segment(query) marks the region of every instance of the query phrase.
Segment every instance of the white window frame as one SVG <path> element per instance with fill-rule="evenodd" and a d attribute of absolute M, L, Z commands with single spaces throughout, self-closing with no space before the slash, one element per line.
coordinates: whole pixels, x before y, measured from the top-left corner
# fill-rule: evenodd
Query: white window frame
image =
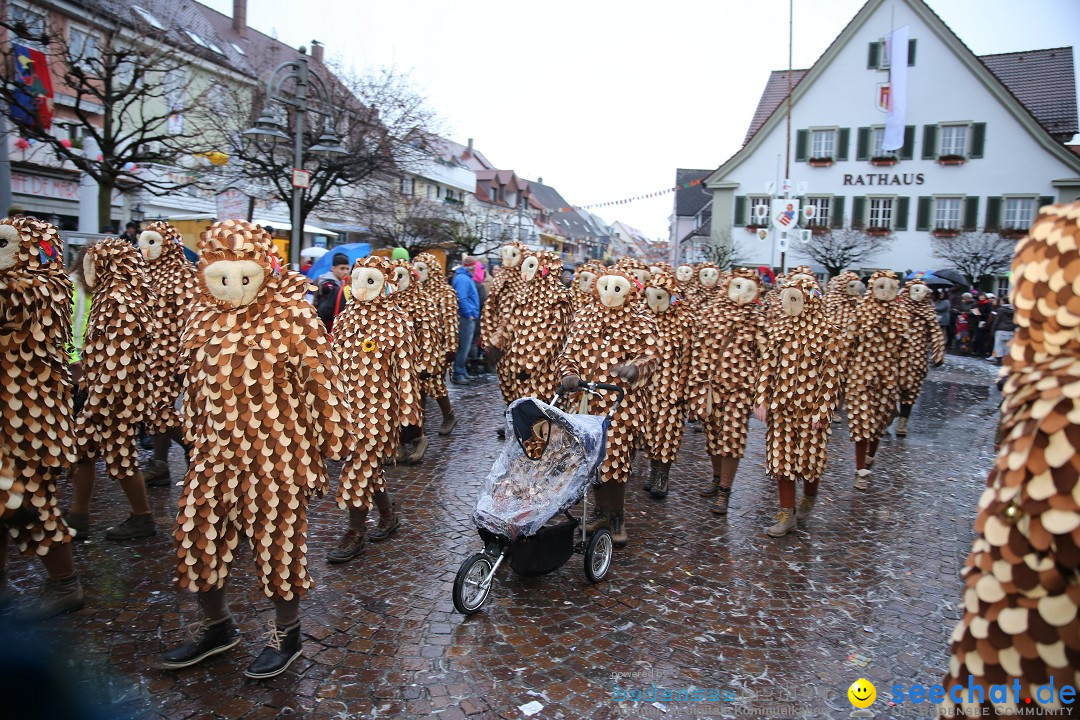
<path fill-rule="evenodd" d="M 88 66 L 88 61 L 96 59 L 100 57 L 100 49 L 98 46 L 98 36 L 89 29 L 69 22 L 68 29 L 68 45 L 69 53 L 72 58 L 81 57 L 80 65 L 84 67 Z M 82 36 L 81 45 L 76 51 L 76 35 Z M 86 52 L 86 44 L 89 40 L 92 50 L 88 55 Z"/>
<path fill-rule="evenodd" d="M 881 146 L 883 145 L 885 129 L 885 125 L 879 125 L 875 126 L 871 126 L 871 149 L 870 158 L 894 157 L 898 157 L 899 150 L 884 150 Z"/>
<path fill-rule="evenodd" d="M 971 123 L 967 122 L 956 122 L 954 123 L 941 123 L 938 127 L 938 156 L 948 156 L 957 155 L 967 158 L 970 150 L 971 132 Z M 957 144 L 955 139 L 951 142 L 947 153 L 945 143 L 946 129 L 955 130 L 962 130 L 964 135 L 962 145 L 957 153 Z"/>
<path fill-rule="evenodd" d="M 402 195 L 414 196 L 415 192 L 415 179 L 411 177 L 402 177 L 400 181 L 399 188 Z"/>
<path fill-rule="evenodd" d="M 752 226 L 759 226 L 768 225 L 768 218 L 769 214 L 768 209 L 770 205 L 770 197 L 766 195 L 755 196 L 751 195 L 747 197 L 747 213 L 746 224 Z M 754 211 L 755 207 L 762 205 L 766 207 L 765 218 L 759 221 Z"/>
<path fill-rule="evenodd" d="M 814 218 L 806 222 L 807 227 L 829 227 L 831 222 L 832 202 L 833 196 L 817 195 L 819 196 L 807 196 L 805 199 L 805 205 L 815 206 L 816 210 Z M 823 205 L 825 209 L 823 214 L 821 211 Z"/>
<path fill-rule="evenodd" d="M 866 226 L 870 228 L 882 228 L 893 229 L 895 225 L 896 196 L 891 195 L 887 196 L 882 196 L 867 196 L 867 219 Z M 886 206 L 887 207 L 887 222 L 881 222 Z M 874 222 L 875 214 L 878 216 L 878 222 Z"/>
<path fill-rule="evenodd" d="M 1001 228 L 1007 230 L 1028 230 L 1033 223 L 1038 207 L 1038 196 L 1007 196 L 1003 197 Z M 1021 203 L 1026 201 L 1030 203 L 1025 218 L 1018 206 L 1014 204 L 1013 216 L 1010 220 L 1010 203 Z"/>
<path fill-rule="evenodd" d="M 16 25 L 15 11 L 27 15 L 38 16 L 41 20 L 41 33 L 37 32 L 35 27 L 27 24 L 27 30 L 32 35 L 43 35 L 49 32 L 49 17 L 48 12 L 36 7 L 31 7 L 22 3 L 9 2 L 8 9 L 8 20 L 12 25 Z M 13 30 L 9 32 L 11 37 L 26 47 L 38 50 L 45 50 L 44 46 L 37 40 L 21 36 Z"/>
<path fill-rule="evenodd" d="M 964 203 L 966 199 L 962 196 L 951 196 L 934 196 L 932 229 L 937 230 L 950 230 L 959 231 L 963 228 Z M 942 203 L 949 202 L 948 208 Z M 955 208 L 955 218 L 953 212 Z"/>
<path fill-rule="evenodd" d="M 887 52 L 888 45 L 885 38 L 880 38 L 878 41 L 879 46 L 878 57 L 878 70 L 888 70 L 891 65 L 891 53 Z"/>
<path fill-rule="evenodd" d="M 835 159 L 836 148 L 838 129 L 834 127 L 826 128 L 809 128 L 809 138 L 808 159 L 821 159 L 826 158 Z M 817 149 L 819 144 L 818 140 L 820 136 L 822 149 L 820 153 Z"/>

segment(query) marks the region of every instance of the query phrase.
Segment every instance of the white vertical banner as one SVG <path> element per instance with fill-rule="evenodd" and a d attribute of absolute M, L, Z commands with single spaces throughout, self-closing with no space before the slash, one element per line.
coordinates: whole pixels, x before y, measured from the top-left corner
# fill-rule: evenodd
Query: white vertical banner
<path fill-rule="evenodd" d="M 885 37 L 885 50 L 889 58 L 889 71 L 890 85 L 888 111 L 882 145 L 882 150 L 898 150 L 903 147 L 904 141 L 907 99 L 909 27 L 905 25 Z"/>

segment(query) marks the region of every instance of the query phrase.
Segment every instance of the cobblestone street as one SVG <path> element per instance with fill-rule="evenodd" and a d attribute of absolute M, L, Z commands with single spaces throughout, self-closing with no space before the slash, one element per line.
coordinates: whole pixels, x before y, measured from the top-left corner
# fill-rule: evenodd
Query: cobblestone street
<path fill-rule="evenodd" d="M 152 670 L 157 653 L 180 640 L 184 624 L 197 618 L 194 596 L 174 590 L 171 529 L 179 488 L 151 489 L 158 537 L 129 544 L 107 544 L 102 531 L 128 513 L 118 485 L 99 479 L 90 542 L 75 549 L 88 594 L 86 609 L 34 629 L 5 627 L 5 636 L 43 641 L 100 717 L 237 718 L 350 718 L 355 717 L 524 718 L 711 717 L 848 717 L 847 687 L 862 675 L 878 685 L 877 717 L 916 717 L 911 706 L 889 713 L 889 688 L 895 683 L 939 683 L 947 665 L 947 639 L 960 612 L 960 569 L 971 543 L 974 511 L 991 459 L 996 407 L 995 368 L 985 361 L 949 356 L 943 367 L 931 370 L 907 438 L 885 437 L 868 494 L 852 490 L 852 448 L 843 425 L 835 426 L 821 499 L 807 526 L 778 541 L 763 534 L 776 510 L 775 484 L 763 475 L 763 425 L 753 420 L 747 458 L 740 469 L 727 519 L 715 517 L 698 493 L 710 476 L 703 436 L 688 428 L 668 499 L 656 502 L 640 489 L 647 465 L 641 457 L 626 500 L 630 546 L 617 552 L 608 579 L 593 587 L 585 579 L 580 555 L 551 575 L 525 580 L 501 569 L 485 609 L 468 619 L 454 612 L 450 589 L 461 561 L 482 548 L 471 520 L 477 489 L 498 451 L 499 393 L 494 379 L 450 393 L 462 422 L 448 439 L 433 435 L 424 464 L 389 470 L 389 487 L 403 514 L 402 530 L 349 565 L 329 566 L 324 559 L 345 524 L 345 515 L 326 497 L 310 506 L 309 563 L 317 589 L 302 603 L 303 655 L 283 676 L 267 682 L 245 680 L 242 670 L 264 643 L 263 629 L 273 610 L 256 585 L 249 552 L 242 549 L 233 567 L 230 606 L 244 634 L 241 645 L 186 672 Z M 648 690 L 653 684 L 666 689 L 719 689 L 720 704 L 615 701 L 614 691 Z M 17 594 L 33 592 L 42 580 L 40 566 L 8 551 L 9 587 Z M 173 480 L 183 477 L 183 454 L 173 448 Z"/>

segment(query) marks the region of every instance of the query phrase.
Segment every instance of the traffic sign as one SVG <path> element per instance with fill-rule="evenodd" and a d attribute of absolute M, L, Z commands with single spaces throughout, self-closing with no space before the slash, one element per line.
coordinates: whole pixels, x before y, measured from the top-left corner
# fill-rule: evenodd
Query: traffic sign
<path fill-rule="evenodd" d="M 311 182 L 311 172 L 303 169 L 293 168 L 291 182 L 293 187 L 304 189 L 310 188 Z"/>

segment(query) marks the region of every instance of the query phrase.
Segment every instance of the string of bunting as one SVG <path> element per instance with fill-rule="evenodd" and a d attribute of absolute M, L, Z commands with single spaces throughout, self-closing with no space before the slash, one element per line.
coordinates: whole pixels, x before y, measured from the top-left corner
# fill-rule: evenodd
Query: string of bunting
<path fill-rule="evenodd" d="M 675 186 L 654 192 L 619 200 L 576 206 L 569 206 L 551 209 L 552 213 L 565 213 L 572 212 L 576 210 L 589 210 L 617 205 L 621 205 L 652 198 L 675 192 L 684 189 L 688 189 L 702 184 L 704 178 L 700 178 L 695 180 L 679 184 Z"/>

